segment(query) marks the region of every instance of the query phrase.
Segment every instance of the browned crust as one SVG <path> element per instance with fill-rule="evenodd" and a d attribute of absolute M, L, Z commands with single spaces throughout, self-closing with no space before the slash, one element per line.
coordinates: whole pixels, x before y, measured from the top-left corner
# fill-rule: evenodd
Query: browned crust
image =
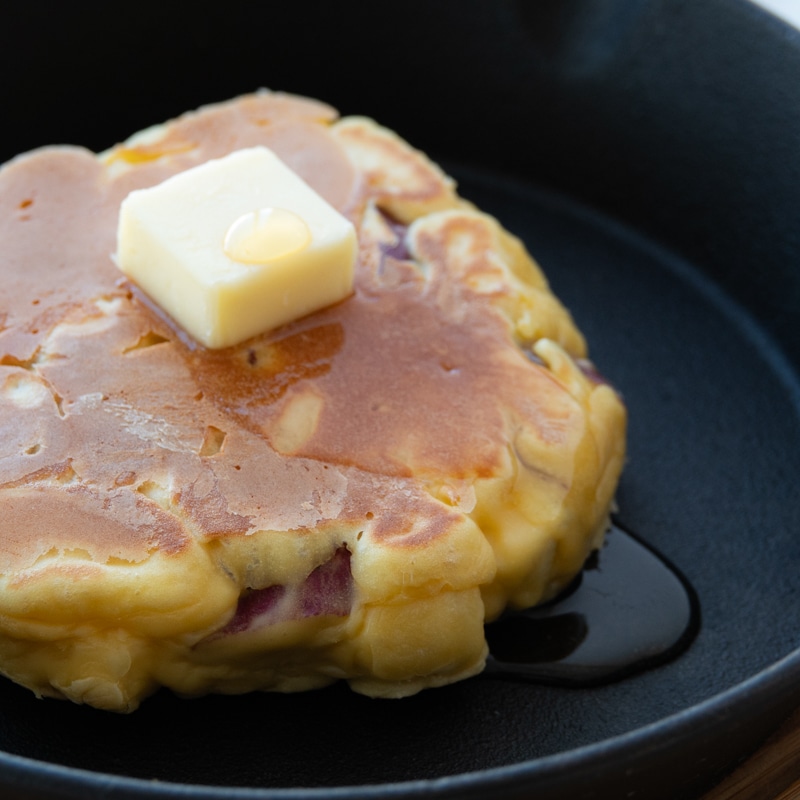
<path fill-rule="evenodd" d="M 334 632 L 315 622 L 280 630 L 308 646 L 330 645 L 330 674 L 347 674 L 369 693 L 405 693 L 474 673 L 484 658 L 483 616 L 497 614 L 506 603 L 534 603 L 568 581 L 603 530 L 624 452 L 624 409 L 611 389 L 588 378 L 575 361 L 586 355 L 584 340 L 519 241 L 459 198 L 453 182 L 420 152 L 365 118 L 342 119 L 327 105 L 271 92 L 192 112 L 99 158 L 79 148 L 51 148 L 23 156 L 0 170 L 0 230 L 8 304 L 0 325 L 0 436 L 7 447 L 0 464 L 0 636 L 57 639 L 56 628 L 69 638 L 79 625 L 132 632 L 131 649 L 177 647 L 155 679 L 136 661 L 123 692 L 111 678 L 90 690 L 71 688 L 68 672 L 41 690 L 126 709 L 158 681 L 190 692 L 216 686 L 215 665 L 201 678 L 185 649 L 232 618 L 240 593 L 283 583 L 298 585 L 342 548 L 347 548 L 354 582 L 352 614 Z M 113 262 L 118 207 L 126 194 L 235 149 L 266 144 L 357 225 L 360 246 L 355 292 L 348 300 L 227 350 L 208 352 L 197 346 L 136 289 L 125 282 Z M 420 609 L 431 609 L 441 626 L 464 625 L 463 649 L 456 629 L 441 641 L 419 631 Z M 424 674 L 401 675 L 425 640 Z M 236 687 L 273 686 L 275 678 L 236 675 Z M 372 647 L 392 638 L 399 625 L 397 659 Z M 328 680 L 318 675 L 277 684 L 303 688 Z"/>

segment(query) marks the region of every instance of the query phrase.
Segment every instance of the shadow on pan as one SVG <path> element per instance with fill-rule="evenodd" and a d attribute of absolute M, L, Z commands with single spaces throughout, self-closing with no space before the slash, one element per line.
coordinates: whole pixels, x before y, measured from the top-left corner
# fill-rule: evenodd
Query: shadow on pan
<path fill-rule="evenodd" d="M 631 415 L 629 460 L 619 493 L 620 519 L 680 567 L 700 597 L 704 625 L 690 650 L 671 664 L 603 687 L 568 689 L 480 678 L 395 703 L 367 700 L 339 687 L 299 696 L 214 697 L 187 702 L 160 693 L 129 718 L 32 698 L 7 682 L 0 685 L 0 788 L 18 798 L 114 797 L 383 798 L 520 798 L 695 797 L 753 748 L 800 702 L 800 574 L 790 566 L 800 560 L 800 506 L 794 486 L 800 471 L 800 271 L 800 242 L 793 216 L 800 205 L 799 35 L 741 1 L 654 0 L 424 3 L 413 0 L 386 12 L 374 3 L 302 4 L 278 10 L 231 3 L 201 18 L 187 6 L 139 7 L 123 26 L 77 18 L 67 5 L 43 16 L 18 4 L 5 12 L 0 51 L 5 74 L 20 76 L 0 89 L 7 124 L 0 135 L 0 160 L 40 144 L 69 141 L 101 150 L 132 132 L 192 107 L 264 86 L 320 96 L 347 113 L 368 113 L 448 163 L 466 195 L 523 238 L 588 336 L 594 360 L 624 395 Z"/>

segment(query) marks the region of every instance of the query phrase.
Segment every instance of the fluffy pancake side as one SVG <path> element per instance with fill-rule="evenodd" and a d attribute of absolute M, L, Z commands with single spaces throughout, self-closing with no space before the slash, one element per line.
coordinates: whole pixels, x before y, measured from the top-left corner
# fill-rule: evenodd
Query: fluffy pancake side
<path fill-rule="evenodd" d="M 522 244 L 495 221 L 465 202 L 439 168 L 393 133 L 364 118 L 339 119 L 331 107 L 302 98 L 264 92 L 203 109 L 149 130 L 98 157 L 80 148 L 50 148 L 20 157 L 0 170 L 0 232 L 5 290 L 0 347 L 0 427 L 5 445 L 0 471 L 0 669 L 37 693 L 129 711 L 161 684 L 183 694 L 308 689 L 342 678 L 367 695 L 401 696 L 478 673 L 487 655 L 482 625 L 507 606 L 527 606 L 553 595 L 570 580 L 602 537 L 624 455 L 625 411 L 615 392 L 586 367 L 586 343 Z M 354 297 L 224 352 L 196 348 L 118 273 L 112 261 L 118 206 L 126 194 L 214 157 L 259 143 L 268 146 L 357 226 L 360 248 Z"/>

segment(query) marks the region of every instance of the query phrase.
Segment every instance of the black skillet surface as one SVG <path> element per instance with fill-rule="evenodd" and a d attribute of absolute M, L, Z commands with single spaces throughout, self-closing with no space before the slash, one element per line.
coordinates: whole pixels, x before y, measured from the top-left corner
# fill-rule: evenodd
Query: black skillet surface
<path fill-rule="evenodd" d="M 380 19 L 374 3 L 302 4 L 278 10 L 231 4 L 203 18 L 189 8 L 142 6 L 105 28 L 81 27 L 73 6 L 9 8 L 0 34 L 0 68 L 19 79 L 1 88 L 5 120 L 0 160 L 39 144 L 69 140 L 100 149 L 140 128 L 193 106 L 266 85 L 325 98 L 347 113 L 369 113 L 452 165 L 464 193 L 524 238 L 583 327 L 597 363 L 622 391 L 630 409 L 630 456 L 619 494 L 620 519 L 680 566 L 700 596 L 703 629 L 687 654 L 665 666 L 605 687 L 566 689 L 481 678 L 398 702 L 370 701 L 339 687 L 300 696 L 215 697 L 187 702 L 160 693 L 129 718 L 33 698 L 8 683 L 0 684 L 0 796 L 27 798 L 456 798 L 694 798 L 800 704 L 800 505 L 796 485 L 800 469 L 800 222 L 800 36 L 740 0 L 641 0 L 477 3 L 408 1 Z"/>

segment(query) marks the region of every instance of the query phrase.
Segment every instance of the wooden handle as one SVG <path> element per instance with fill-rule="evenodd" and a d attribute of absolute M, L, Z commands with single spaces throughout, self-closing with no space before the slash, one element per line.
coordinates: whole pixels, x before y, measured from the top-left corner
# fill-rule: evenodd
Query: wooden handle
<path fill-rule="evenodd" d="M 703 796 L 702 800 L 800 800 L 800 710 L 798 710 L 759 750 L 711 791 Z"/>

